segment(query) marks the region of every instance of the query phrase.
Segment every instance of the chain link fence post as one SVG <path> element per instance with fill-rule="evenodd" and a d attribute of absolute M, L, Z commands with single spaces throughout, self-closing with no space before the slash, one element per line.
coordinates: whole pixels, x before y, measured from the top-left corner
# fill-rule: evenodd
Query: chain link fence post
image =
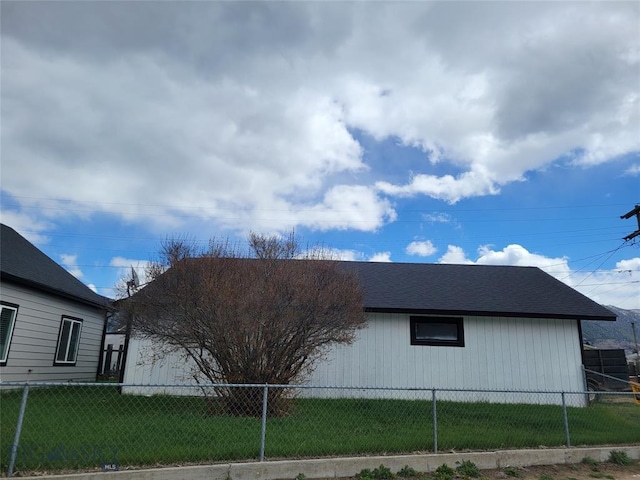
<path fill-rule="evenodd" d="M 571 446 L 570 436 L 566 402 L 565 393 L 566 392 L 562 392 L 561 394 L 562 402 L 563 420 L 564 424 L 564 428 L 566 440 L 566 444 L 569 449 Z"/>
<path fill-rule="evenodd" d="M 434 387 L 432 390 L 432 401 L 433 433 L 433 443 L 434 453 L 438 453 L 438 436 L 437 429 L 438 431 L 437 418 L 436 393 L 436 390 Z"/>
<path fill-rule="evenodd" d="M 29 388 L 29 384 L 27 383 L 24 388 L 18 417 L 14 439 L 12 446 L 8 469 L 7 473 L 7 477 L 12 477 L 18 450 L 19 443 L 26 406 L 28 396 Z"/>
<path fill-rule="evenodd" d="M 260 462 L 264 462 L 265 451 L 266 429 L 266 424 L 268 401 L 268 384 L 265 384 L 263 388 L 261 427 L 260 453 Z"/>

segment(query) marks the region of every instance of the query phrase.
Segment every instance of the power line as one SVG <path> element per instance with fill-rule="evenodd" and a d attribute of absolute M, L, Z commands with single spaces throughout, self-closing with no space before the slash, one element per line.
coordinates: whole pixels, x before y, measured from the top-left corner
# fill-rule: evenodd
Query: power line
<path fill-rule="evenodd" d="M 583 280 L 576 285 L 575 284 L 574 288 L 578 286 L 588 278 L 590 278 L 595 272 L 599 270 L 602 265 L 607 261 L 618 251 L 625 245 L 623 244 L 611 251 L 610 252 L 609 256 L 599 264 L 597 268 L 589 273 Z M 571 274 L 561 279 L 562 281 L 572 275 Z"/>
<path fill-rule="evenodd" d="M 84 200 L 78 200 L 48 197 L 43 197 L 19 195 L 14 195 L 2 193 L 0 197 L 8 197 L 11 199 L 19 199 L 45 201 L 80 204 L 140 207 L 168 208 L 177 209 L 196 209 L 204 207 L 198 205 L 172 204 L 149 204 L 141 203 L 111 202 Z M 603 207 L 616 207 L 626 205 L 628 203 L 612 203 L 608 204 L 572 205 L 559 205 L 539 207 L 502 207 L 480 208 L 466 208 L 462 207 L 448 208 L 445 207 L 433 210 L 403 209 L 403 211 L 410 212 L 423 212 L 438 213 L 450 211 L 467 211 L 471 212 L 486 211 L 492 211 L 551 210 L 564 209 L 571 210 L 583 208 L 588 209 Z M 222 210 L 235 210 L 238 206 L 221 206 L 215 207 Z M 284 211 L 281 209 L 257 208 L 252 211 Z M 37 206 L 25 205 L 24 208 L 42 208 Z"/>
<path fill-rule="evenodd" d="M 250 213 L 269 212 L 289 212 L 302 213 L 314 211 L 314 207 L 283 209 L 248 206 L 244 209 L 234 205 L 229 206 L 223 205 L 210 206 L 175 204 L 152 204 L 113 202 L 81 201 L 42 197 L 20 196 L 9 196 L 10 198 L 58 202 L 74 205 L 86 205 L 126 207 L 161 209 L 175 211 L 162 213 L 154 212 L 126 211 L 125 212 L 104 210 L 113 214 L 125 214 L 129 216 L 150 217 L 203 218 L 202 213 L 207 213 L 219 220 L 233 221 L 246 218 L 242 216 L 224 216 L 213 214 L 222 211 L 231 211 L 236 212 L 240 210 Z M 592 210 L 598 207 L 616 207 L 624 204 L 611 204 L 566 206 L 520 207 L 465 208 L 457 207 L 448 209 L 444 208 L 429 210 L 402 208 L 403 213 L 430 213 L 434 214 L 452 212 L 485 212 L 489 213 L 498 211 L 505 212 L 536 211 L 584 208 Z M 494 219 L 466 219 L 466 223 L 509 222 L 565 221 L 567 218 L 528 218 Z M 85 213 L 95 212 L 96 208 L 75 208 L 55 206 L 50 207 L 39 205 L 20 205 L 20 209 L 48 210 Z M 607 219 L 611 216 L 570 217 L 574 220 L 584 220 Z M 397 220 L 394 222 L 407 223 L 420 223 L 425 220 Z M 352 211 L 354 209 L 331 209 L 337 213 Z M 284 217 L 265 217 L 261 220 L 279 220 Z M 194 211 L 194 213 L 176 213 L 180 211 Z M 359 223 L 352 219 L 350 223 Z"/>

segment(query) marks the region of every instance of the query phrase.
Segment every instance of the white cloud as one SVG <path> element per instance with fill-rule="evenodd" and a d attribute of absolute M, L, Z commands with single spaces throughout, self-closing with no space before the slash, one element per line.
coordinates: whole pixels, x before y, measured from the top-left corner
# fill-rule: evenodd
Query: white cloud
<path fill-rule="evenodd" d="M 444 200 L 450 203 L 455 203 L 466 197 L 498 194 L 499 190 L 493 175 L 487 172 L 474 171 L 464 173 L 456 177 L 449 175 L 440 176 L 421 174 L 414 175 L 410 183 L 403 186 L 399 186 L 383 181 L 376 183 L 376 187 L 383 193 L 402 197 L 420 194 Z"/>
<path fill-rule="evenodd" d="M 438 259 L 438 263 L 453 264 L 469 264 L 474 263 L 466 257 L 464 250 L 460 247 L 452 245 L 448 245 L 447 252 Z"/>
<path fill-rule="evenodd" d="M 359 261 L 363 259 L 362 253 L 354 250 L 345 249 L 345 250 L 336 249 L 332 249 L 332 254 L 329 258 L 342 261 Z"/>
<path fill-rule="evenodd" d="M 37 218 L 34 216 L 13 210 L 3 209 L 0 212 L 0 222 L 15 230 L 29 241 L 35 245 L 49 243 L 49 238 L 44 232 L 51 228 L 51 222 Z"/>
<path fill-rule="evenodd" d="M 83 272 L 79 267 L 77 263 L 77 255 L 73 254 L 60 254 L 61 262 L 68 272 L 72 274 L 75 278 L 81 279 L 83 276 Z"/>
<path fill-rule="evenodd" d="M 588 268 L 581 270 L 570 268 L 568 257 L 548 257 L 541 254 L 531 253 L 524 246 L 513 244 L 507 246 L 501 250 L 495 250 L 488 246 L 483 246 L 478 249 L 478 256 L 475 261 L 468 258 L 463 249 L 449 244 L 447 253 L 439 259 L 439 263 L 498 265 L 532 266 L 539 268 L 599 303 L 605 305 L 612 305 L 627 309 L 640 309 L 640 256 L 617 262 L 615 269 L 607 270 L 593 270 Z"/>
<path fill-rule="evenodd" d="M 293 214 L 296 223 L 320 230 L 333 229 L 350 229 L 365 231 L 375 231 L 386 222 L 394 221 L 398 216 L 388 200 L 379 197 L 372 189 L 362 186 L 337 185 L 327 192 L 322 203 L 305 208 L 299 208 Z"/>
<path fill-rule="evenodd" d="M 439 212 L 431 214 L 422 214 L 422 218 L 431 223 L 441 223 L 446 224 L 451 223 L 455 223 L 455 221 L 451 215 L 445 213 Z"/>
<path fill-rule="evenodd" d="M 381 252 L 375 253 L 368 258 L 363 252 L 351 249 L 346 249 L 328 248 L 320 246 L 319 247 L 313 248 L 309 251 L 302 254 L 301 257 L 309 256 L 313 258 L 326 258 L 341 261 L 361 261 L 382 262 L 391 262 L 391 252 Z"/>
<path fill-rule="evenodd" d="M 624 175 L 631 176 L 636 176 L 640 175 L 640 163 L 636 163 L 634 164 L 633 164 L 628 168 L 624 171 Z"/>
<path fill-rule="evenodd" d="M 316 246 L 300 255 L 301 258 L 314 258 L 327 259 L 339 261 L 360 261 L 364 260 L 364 255 L 360 252 L 350 249 L 343 249 L 331 248 L 320 246 Z"/>
<path fill-rule="evenodd" d="M 387 251 L 385 252 L 380 252 L 376 253 L 370 257 L 369 261 L 374 262 L 391 262 L 391 252 Z"/>
<path fill-rule="evenodd" d="M 577 272 L 572 276 L 570 285 L 601 304 L 617 306 L 626 309 L 640 309 L 640 257 L 635 257 L 617 262 L 615 268 L 610 270 L 598 270 L 592 273 L 588 270 Z"/>
<path fill-rule="evenodd" d="M 437 248 L 433 245 L 431 241 L 427 240 L 428 241 L 414 241 L 407 245 L 405 250 L 407 254 L 412 255 L 417 255 L 423 257 L 431 256 L 437 252 Z"/>
<path fill-rule="evenodd" d="M 528 171 L 544 168 L 561 156 L 571 155 L 575 164 L 594 165 L 640 149 L 638 94 L 640 8 L 634 2 L 512 2 L 293 3 L 197 2 L 189 4 L 132 2 L 125 5 L 94 2 L 11 3 L 3 6 L 2 26 L 3 58 L 2 117 L 3 189 L 42 218 L 109 212 L 125 218 L 169 227 L 183 224 L 186 218 L 211 221 L 226 228 L 286 230 L 298 224 L 315 229 L 353 229 L 373 232 L 397 217 L 388 197 L 426 195 L 452 203 L 468 197 L 498 194 L 503 185 L 522 180 Z M 423 151 L 425 160 L 403 182 L 371 168 L 352 132 L 357 129 L 378 139 L 392 138 Z"/>
<path fill-rule="evenodd" d="M 351 137 L 341 117 L 340 108 L 325 94 L 300 87 L 274 96 L 267 84 L 255 90 L 240 81 L 213 83 L 197 76 L 174 76 L 178 65 L 160 65 L 149 57 L 126 57 L 102 67 L 70 58 L 54 62 L 9 39 L 5 44 L 8 60 L 23 76 L 12 77 L 4 82 L 3 95 L 24 101 L 19 118 L 32 116 L 31 138 L 35 145 L 11 141 L 10 132 L 21 135 L 22 124 L 16 116 L 3 132 L 4 158 L 21 158 L 21 162 L 3 162 L 4 187 L 21 200 L 25 190 L 41 182 L 24 174 L 25 162 L 51 180 L 38 186 L 40 197 L 69 199 L 66 211 L 78 212 L 78 202 L 132 219 L 142 215 L 156 222 L 171 223 L 185 214 L 203 218 L 217 218 L 228 226 L 237 226 L 237 212 L 248 227 L 255 218 L 276 228 L 287 228 L 290 224 L 307 225 L 307 216 L 299 210 L 311 208 L 314 213 L 310 226 L 323 228 L 328 213 L 334 222 L 329 228 L 346 228 L 354 218 L 358 229 L 376 228 L 384 222 L 371 207 L 391 210 L 366 187 L 326 184 L 326 179 L 336 174 L 364 171 L 359 144 Z M 42 90 L 35 97 L 26 92 L 33 85 L 22 77 L 34 80 L 45 75 L 56 87 Z M 43 102 L 50 104 L 52 114 L 61 120 L 52 126 L 48 119 L 35 120 Z M 40 199 L 22 199 L 25 204 L 41 205 Z M 118 201 L 113 203 L 112 186 L 118 185 Z M 190 188 L 180 188 L 175 175 Z M 74 190 L 64 187 L 74 178 Z M 335 194 L 347 194 L 342 202 Z"/>
<path fill-rule="evenodd" d="M 520 245 L 513 244 L 507 246 L 501 251 L 493 251 L 490 246 L 481 246 L 478 250 L 479 257 L 475 263 L 486 265 L 503 265 L 526 266 L 536 266 L 544 269 L 547 268 L 553 269 L 560 276 L 568 273 L 568 257 L 556 258 L 550 258 L 540 254 L 532 253 Z"/>

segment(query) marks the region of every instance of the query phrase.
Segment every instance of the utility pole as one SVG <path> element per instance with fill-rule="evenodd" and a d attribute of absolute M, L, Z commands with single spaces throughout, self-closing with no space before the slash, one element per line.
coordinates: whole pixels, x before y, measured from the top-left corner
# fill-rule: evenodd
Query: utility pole
<path fill-rule="evenodd" d="M 624 237 L 623 241 L 628 241 L 640 235 L 640 205 L 636 204 L 634 209 L 633 209 L 620 217 L 622 219 L 628 219 L 632 217 L 632 216 L 636 216 L 638 224 L 638 229 L 634 232 Z M 636 359 L 635 357 L 636 374 L 640 380 L 640 354 L 638 346 L 638 341 L 637 339 L 635 322 L 631 322 L 635 346 L 635 351 Z"/>
<path fill-rule="evenodd" d="M 635 208 L 620 217 L 622 219 L 628 219 L 632 217 L 632 216 L 636 216 L 638 223 L 638 229 L 634 232 L 624 237 L 624 241 L 628 241 L 640 235 L 640 205 L 635 205 Z"/>

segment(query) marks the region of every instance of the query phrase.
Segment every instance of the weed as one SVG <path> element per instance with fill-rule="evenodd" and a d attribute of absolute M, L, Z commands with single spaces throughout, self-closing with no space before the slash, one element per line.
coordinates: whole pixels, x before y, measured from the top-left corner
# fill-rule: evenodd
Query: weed
<path fill-rule="evenodd" d="M 582 463 L 586 465 L 590 466 L 592 471 L 597 472 L 599 471 L 599 466 L 598 462 L 594 459 L 590 457 L 585 457 L 582 459 Z"/>
<path fill-rule="evenodd" d="M 589 477 L 600 479 L 604 479 L 615 480 L 615 477 L 612 475 L 601 473 L 594 473 L 589 475 L 591 476 Z"/>
<path fill-rule="evenodd" d="M 465 478 L 480 478 L 480 473 L 475 463 L 471 461 L 467 460 L 462 462 L 456 462 L 457 466 L 456 471 L 459 475 Z"/>
<path fill-rule="evenodd" d="M 295 478 L 295 480 L 307 480 L 307 479 L 306 475 L 302 473 L 298 473 Z"/>
<path fill-rule="evenodd" d="M 435 472 L 435 478 L 438 480 L 452 480 L 456 473 L 454 469 L 445 464 L 443 464 L 437 468 Z"/>
<path fill-rule="evenodd" d="M 374 479 L 377 480 L 390 480 L 394 479 L 394 475 L 389 468 L 381 464 L 378 468 L 374 469 L 372 473 Z"/>
<path fill-rule="evenodd" d="M 360 472 L 355 475 L 356 479 L 361 480 L 374 480 L 373 477 L 372 471 L 369 469 L 362 469 Z"/>
<path fill-rule="evenodd" d="M 419 472 L 412 468 L 407 465 L 405 465 L 402 469 L 397 472 L 397 476 L 399 477 L 406 478 L 415 478 L 420 476 Z"/>
<path fill-rule="evenodd" d="M 555 480 L 554 477 L 549 475 L 544 474 L 539 477 L 539 480 Z"/>
<path fill-rule="evenodd" d="M 510 477 L 520 478 L 522 476 L 520 471 L 515 467 L 513 467 L 509 466 L 504 469 L 504 474 Z"/>
<path fill-rule="evenodd" d="M 359 480 L 392 480 L 394 477 L 394 475 L 389 468 L 381 464 L 379 467 L 374 469 L 375 470 L 365 469 L 361 470 L 355 477 Z"/>
<path fill-rule="evenodd" d="M 626 452 L 622 451 L 612 450 L 609 457 L 609 462 L 614 464 L 623 466 L 627 466 L 631 465 L 635 463 L 635 461 L 629 457 Z"/>

